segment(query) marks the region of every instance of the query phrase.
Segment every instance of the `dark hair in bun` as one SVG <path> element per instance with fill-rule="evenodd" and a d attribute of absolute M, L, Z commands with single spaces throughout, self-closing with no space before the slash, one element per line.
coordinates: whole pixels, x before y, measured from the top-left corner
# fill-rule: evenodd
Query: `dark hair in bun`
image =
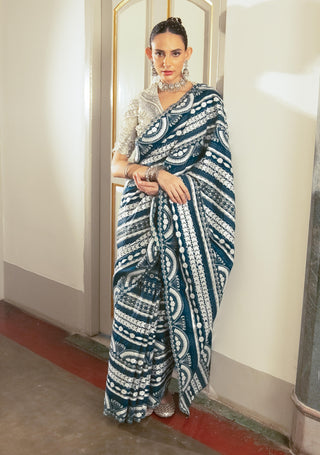
<path fill-rule="evenodd" d="M 174 17 L 170 17 L 166 20 L 161 22 L 154 26 L 152 30 L 150 35 L 150 39 L 149 43 L 150 47 L 155 36 L 159 34 L 169 32 L 181 36 L 185 46 L 186 50 L 188 46 L 188 39 L 186 31 L 184 27 L 180 18 Z"/>

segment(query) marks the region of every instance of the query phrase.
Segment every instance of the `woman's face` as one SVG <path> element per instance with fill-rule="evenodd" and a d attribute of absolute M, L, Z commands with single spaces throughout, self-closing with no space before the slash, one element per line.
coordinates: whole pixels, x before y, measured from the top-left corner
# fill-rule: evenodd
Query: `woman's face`
<path fill-rule="evenodd" d="M 163 82 L 171 84 L 178 82 L 181 78 L 184 62 L 190 58 L 192 51 L 191 47 L 186 49 L 182 37 L 179 35 L 173 34 L 169 32 L 161 33 L 155 36 L 152 42 L 152 47 L 145 50 L 148 58 L 153 61 L 155 69 Z"/>

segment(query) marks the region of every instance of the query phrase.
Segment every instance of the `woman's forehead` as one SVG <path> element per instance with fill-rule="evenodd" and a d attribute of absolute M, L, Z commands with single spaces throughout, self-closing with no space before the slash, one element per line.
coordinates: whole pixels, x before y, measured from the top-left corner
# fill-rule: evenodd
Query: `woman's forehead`
<path fill-rule="evenodd" d="M 152 44 L 152 48 L 159 50 L 169 50 L 184 49 L 184 43 L 182 37 L 179 35 L 168 32 L 164 32 L 166 33 L 161 33 L 157 35 L 153 38 Z"/>

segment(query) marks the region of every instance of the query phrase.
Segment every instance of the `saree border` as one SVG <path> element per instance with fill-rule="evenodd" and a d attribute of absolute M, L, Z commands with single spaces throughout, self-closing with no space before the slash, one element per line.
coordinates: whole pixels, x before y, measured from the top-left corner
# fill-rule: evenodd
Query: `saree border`
<path fill-rule="evenodd" d="M 111 255 L 111 265 L 112 269 L 110 270 L 114 270 L 115 262 L 115 258 L 116 250 L 115 246 L 116 238 L 116 232 L 117 228 L 116 223 L 116 208 L 117 204 L 116 203 L 117 187 L 124 188 L 125 184 L 116 183 L 112 183 L 112 234 Z M 113 291 L 113 275 L 111 275 L 111 316 L 113 319 L 114 312 Z"/>

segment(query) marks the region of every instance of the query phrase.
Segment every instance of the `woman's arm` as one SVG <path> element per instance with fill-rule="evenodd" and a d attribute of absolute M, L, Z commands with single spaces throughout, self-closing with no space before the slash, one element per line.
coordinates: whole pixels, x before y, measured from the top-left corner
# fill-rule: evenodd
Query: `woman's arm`
<path fill-rule="evenodd" d="M 134 179 L 136 185 L 139 190 L 151 196 L 155 196 L 158 192 L 159 186 L 157 182 L 147 182 L 145 179 L 146 172 L 148 168 L 147 166 L 140 165 L 136 163 L 129 163 L 127 155 L 122 154 L 119 152 L 115 152 L 112 160 L 111 167 L 111 172 L 114 177 Z"/>
<path fill-rule="evenodd" d="M 122 154 L 119 152 L 115 152 L 111 164 L 111 172 L 114 177 L 134 179 L 135 183 L 139 190 L 151 196 L 155 196 L 158 192 L 160 186 L 168 195 L 171 201 L 179 204 L 183 204 L 190 200 L 190 195 L 181 178 L 174 175 L 164 170 L 161 170 L 158 175 L 158 182 L 147 182 L 145 179 L 146 172 L 149 167 L 134 163 L 129 163 L 127 155 Z"/>
<path fill-rule="evenodd" d="M 129 163 L 128 156 L 117 151 L 113 155 L 111 166 L 111 172 L 113 177 L 126 178 L 133 178 L 133 173 L 140 168 L 145 168 L 145 170 L 141 169 L 140 172 L 145 174 L 147 167 L 134 163 Z"/>

